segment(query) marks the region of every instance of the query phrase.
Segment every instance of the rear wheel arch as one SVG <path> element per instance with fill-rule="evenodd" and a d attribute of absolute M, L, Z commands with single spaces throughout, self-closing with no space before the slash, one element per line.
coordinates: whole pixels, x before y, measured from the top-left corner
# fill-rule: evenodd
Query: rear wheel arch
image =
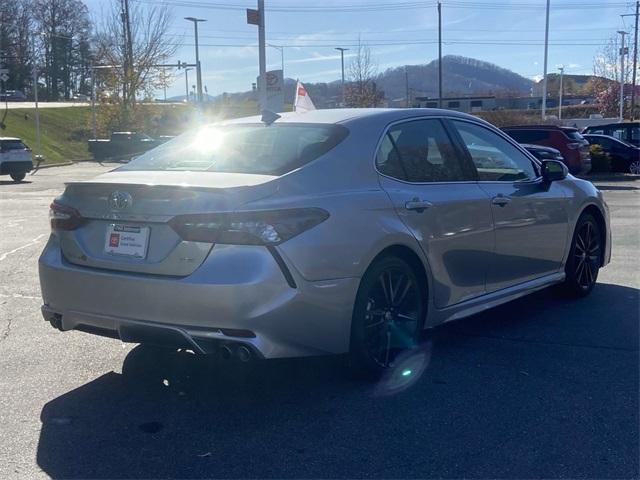
<path fill-rule="evenodd" d="M 375 256 L 368 265 L 367 270 L 379 260 L 386 257 L 391 256 L 399 257 L 407 262 L 411 266 L 421 283 L 421 286 L 425 295 L 425 300 L 428 307 L 430 305 L 429 298 L 430 285 L 428 273 L 427 274 L 428 268 L 423 259 L 413 249 L 406 245 L 400 244 L 395 244 L 386 247 Z"/>

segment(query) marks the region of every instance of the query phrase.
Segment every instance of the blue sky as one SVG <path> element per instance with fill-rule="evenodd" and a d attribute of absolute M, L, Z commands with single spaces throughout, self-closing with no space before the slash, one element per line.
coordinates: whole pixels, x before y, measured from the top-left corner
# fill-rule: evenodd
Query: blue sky
<path fill-rule="evenodd" d="M 405 0 L 324 0 L 320 2 L 305 0 L 265 0 L 267 43 L 284 47 L 285 75 L 306 82 L 333 81 L 340 77 L 340 58 L 335 46 L 353 47 L 360 37 L 362 43 L 368 44 L 379 71 L 399 65 L 427 63 L 437 57 L 437 11 L 434 0 L 419 1 Z M 491 62 L 537 80 L 542 74 L 545 15 L 545 0 L 442 0 L 443 30 L 443 54 L 463 55 Z M 255 8 L 256 2 L 249 0 L 129 0 L 145 9 L 151 4 L 165 4 L 172 10 L 173 22 L 170 32 L 181 45 L 174 59 L 194 63 L 193 26 L 182 17 L 194 16 L 208 20 L 200 26 L 200 54 L 203 71 L 203 82 L 210 94 L 249 90 L 258 72 L 257 27 L 246 24 L 245 8 Z M 557 66 L 565 65 L 565 73 L 592 74 L 593 57 L 619 29 L 631 31 L 633 17 L 619 17 L 633 12 L 635 2 L 626 0 L 551 0 L 549 63 L 548 72 L 557 72 Z M 110 0 L 85 0 L 93 17 L 98 20 Z M 270 46 L 267 50 L 267 69 L 280 68 L 281 51 Z M 184 74 L 178 72 L 174 85 L 168 89 L 168 96 L 184 94 Z M 345 52 L 346 64 L 353 52 Z M 195 83 L 195 77 L 190 73 L 190 83 Z"/>

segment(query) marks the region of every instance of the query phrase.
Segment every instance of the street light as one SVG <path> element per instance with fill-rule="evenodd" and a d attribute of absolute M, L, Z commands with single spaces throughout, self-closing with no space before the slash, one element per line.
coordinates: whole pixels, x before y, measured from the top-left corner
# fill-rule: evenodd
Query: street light
<path fill-rule="evenodd" d="M 198 102 L 202 102 L 203 98 L 202 85 L 201 71 L 201 67 L 199 59 L 198 36 L 198 22 L 206 22 L 206 19 L 202 19 L 194 17 L 184 17 L 184 19 L 193 22 L 194 25 L 195 39 L 196 69 L 197 81 L 197 98 Z"/>
<path fill-rule="evenodd" d="M 562 118 L 562 112 L 563 90 L 563 78 L 564 66 L 562 66 L 557 69 L 560 71 L 560 75 L 559 96 L 559 104 L 558 119 L 561 120 Z"/>
<path fill-rule="evenodd" d="M 350 49 L 347 48 L 337 47 L 335 49 L 339 51 L 340 51 L 341 57 L 341 73 L 342 71 L 341 77 L 342 99 L 342 105 L 344 108 L 346 102 L 345 97 L 345 80 L 344 59 L 344 52 Z"/>
<path fill-rule="evenodd" d="M 620 88 L 619 111 L 619 119 L 621 123 L 623 121 L 624 109 L 624 85 L 625 81 L 624 68 L 625 42 L 625 36 L 628 33 L 624 31 L 618 31 L 617 33 L 621 35 L 620 61 Z"/>

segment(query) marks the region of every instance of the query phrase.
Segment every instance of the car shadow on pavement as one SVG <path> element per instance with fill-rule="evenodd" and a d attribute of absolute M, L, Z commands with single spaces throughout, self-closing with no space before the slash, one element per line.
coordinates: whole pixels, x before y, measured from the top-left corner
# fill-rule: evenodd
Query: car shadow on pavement
<path fill-rule="evenodd" d="M 138 346 L 129 352 L 120 374 L 110 372 L 47 403 L 42 410 L 37 462 L 45 473 L 55 478 L 147 478 L 224 477 L 228 478 L 465 477 L 556 477 L 627 478 L 638 473 L 638 331 L 639 289 L 600 283 L 590 297 L 567 301 L 550 289 L 469 318 L 429 331 L 419 352 L 421 362 L 373 385 L 348 377 L 343 357 L 294 359 L 244 364 L 212 360 L 183 352 L 164 354 Z"/>
<path fill-rule="evenodd" d="M 12 180 L 0 180 L 0 186 L 6 185 L 10 185 L 29 184 L 33 182 L 27 180 L 23 180 L 19 182 L 16 182 Z"/>

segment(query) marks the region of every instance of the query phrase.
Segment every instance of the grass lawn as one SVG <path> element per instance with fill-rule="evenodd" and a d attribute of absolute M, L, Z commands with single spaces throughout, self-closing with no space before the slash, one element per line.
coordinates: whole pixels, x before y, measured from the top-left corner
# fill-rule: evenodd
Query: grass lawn
<path fill-rule="evenodd" d="M 40 108 L 40 125 L 42 152 L 48 164 L 73 160 L 80 160 L 90 158 L 87 146 L 87 140 L 91 135 L 91 107 L 67 107 L 63 108 Z M 7 129 L 0 131 L 0 136 L 19 137 L 33 150 L 35 154 L 42 153 L 37 151 L 35 120 L 35 109 L 9 109 L 5 122 Z"/>

